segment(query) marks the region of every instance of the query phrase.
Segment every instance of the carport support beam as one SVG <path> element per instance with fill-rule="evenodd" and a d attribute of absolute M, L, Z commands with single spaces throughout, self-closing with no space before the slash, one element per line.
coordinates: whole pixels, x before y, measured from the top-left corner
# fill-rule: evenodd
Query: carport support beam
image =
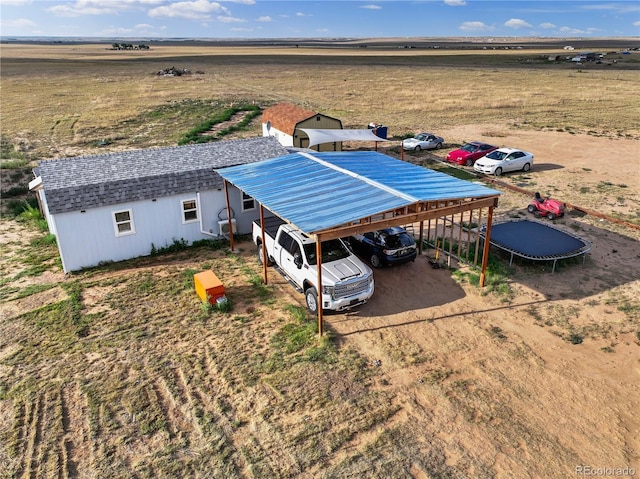
<path fill-rule="evenodd" d="M 224 181 L 224 188 L 226 203 L 226 207 L 228 224 L 229 228 L 230 248 L 233 253 L 234 250 L 233 230 L 232 226 L 231 209 L 229 199 L 228 183 L 226 179 Z"/>
<path fill-rule="evenodd" d="M 317 273 L 317 283 L 318 287 L 317 296 L 318 306 L 317 304 L 318 326 L 318 333 L 319 337 L 323 337 L 323 298 L 322 275 L 322 244 L 320 236 L 316 236 L 316 251 Z"/>
<path fill-rule="evenodd" d="M 483 249 L 482 265 L 481 269 L 480 282 L 480 287 L 485 287 L 486 271 L 486 267 L 487 269 L 489 251 L 491 230 L 493 211 L 494 207 L 492 206 L 488 208 L 487 227 L 485 237 L 485 241 Z"/>
<path fill-rule="evenodd" d="M 260 216 L 261 236 L 262 240 L 260 246 L 262 251 L 262 255 L 263 261 L 262 260 L 263 274 L 263 281 L 266 286 L 268 283 L 268 277 L 267 266 L 268 258 L 266 248 L 265 231 L 265 227 L 264 208 L 262 204 L 260 204 Z"/>

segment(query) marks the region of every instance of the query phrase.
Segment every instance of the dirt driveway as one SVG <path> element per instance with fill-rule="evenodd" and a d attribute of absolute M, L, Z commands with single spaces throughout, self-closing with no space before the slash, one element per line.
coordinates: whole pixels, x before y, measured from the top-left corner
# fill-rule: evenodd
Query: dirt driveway
<path fill-rule="evenodd" d="M 640 468 L 640 418 L 634 411 L 640 410 L 640 230 L 621 227 L 593 217 L 569 214 L 554 224 L 590 241 L 594 245 L 584 264 L 575 264 L 551 273 L 550 264 L 519 266 L 517 260 L 511 284 L 514 299 L 506 302 L 475 287 L 455 281 L 447 269 L 433 269 L 425 257 L 419 257 L 415 263 L 375 272 L 376 292 L 371 301 L 354 313 L 326 318 L 343 343 L 353 345 L 384 368 L 390 381 L 381 388 L 393 388 L 405 411 L 405 419 L 419 430 L 431 432 L 445 443 L 452 465 L 469 453 L 494 459 L 497 477 L 569 477 L 576 473 L 569 465 Z M 515 146 L 535 153 L 535 168 L 528 174 L 508 174 L 502 180 L 614 216 L 640 213 L 640 145 L 637 141 L 553 132 L 510 130 L 496 124 L 453 128 L 442 133 L 449 142 L 480 140 L 503 146 Z M 496 219 L 526 216 L 527 196 L 505 191 L 496 210 Z M 518 431 L 525 431 L 538 437 L 518 437 Z"/>

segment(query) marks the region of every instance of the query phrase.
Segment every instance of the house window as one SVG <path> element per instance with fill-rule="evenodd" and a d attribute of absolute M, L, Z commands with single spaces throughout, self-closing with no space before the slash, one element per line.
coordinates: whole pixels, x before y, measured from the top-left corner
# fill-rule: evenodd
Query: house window
<path fill-rule="evenodd" d="M 197 204 L 195 199 L 191 199 L 182 201 L 183 223 L 187 223 L 199 220 L 198 219 Z"/>
<path fill-rule="evenodd" d="M 242 212 L 243 212 L 256 209 L 255 200 L 250 196 L 243 192 L 242 193 Z"/>
<path fill-rule="evenodd" d="M 116 236 L 122 236 L 136 233 L 135 232 L 134 223 L 133 221 L 132 212 L 129 208 L 128 210 L 117 211 L 113 213 L 114 228 Z"/>

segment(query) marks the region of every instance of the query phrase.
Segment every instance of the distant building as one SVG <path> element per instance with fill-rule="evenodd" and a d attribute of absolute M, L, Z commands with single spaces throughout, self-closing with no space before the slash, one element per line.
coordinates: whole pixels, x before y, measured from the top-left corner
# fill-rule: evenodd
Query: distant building
<path fill-rule="evenodd" d="M 262 114 L 262 128 L 263 136 L 271 136 L 277 138 L 280 143 L 286 147 L 309 148 L 309 136 L 300 128 L 321 129 L 343 129 L 342 121 L 289 103 L 280 103 L 264 110 Z M 318 151 L 342 151 L 342 141 L 337 141 L 313 146 L 312 148 Z"/>

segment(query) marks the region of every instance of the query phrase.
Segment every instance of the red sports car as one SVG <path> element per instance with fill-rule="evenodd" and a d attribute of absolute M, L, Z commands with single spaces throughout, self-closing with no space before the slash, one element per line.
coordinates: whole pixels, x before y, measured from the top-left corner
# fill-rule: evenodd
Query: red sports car
<path fill-rule="evenodd" d="M 446 160 L 449 162 L 461 165 L 472 166 L 476 160 L 484 156 L 499 147 L 480 142 L 468 142 L 459 149 L 452 151 L 446 155 Z"/>

